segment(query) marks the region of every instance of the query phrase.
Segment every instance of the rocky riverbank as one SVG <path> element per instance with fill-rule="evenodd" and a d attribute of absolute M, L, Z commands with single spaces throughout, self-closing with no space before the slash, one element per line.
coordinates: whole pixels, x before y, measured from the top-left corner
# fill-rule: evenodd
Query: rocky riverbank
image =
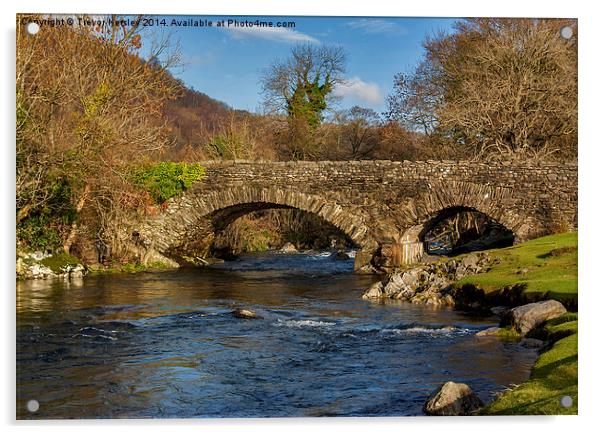
<path fill-rule="evenodd" d="M 419 303 L 438 306 L 443 305 L 452 306 L 456 305 L 461 294 L 453 285 L 453 283 L 467 276 L 487 271 L 494 261 L 487 253 L 481 252 L 464 256 L 459 259 L 444 260 L 439 262 L 396 271 L 386 276 L 383 280 L 372 285 L 363 295 L 363 299 L 394 299 L 403 300 L 414 303 Z"/>
<path fill-rule="evenodd" d="M 64 254 L 51 254 L 39 252 L 18 252 L 16 263 L 16 275 L 18 279 L 49 279 L 53 278 L 74 279 L 82 278 L 87 272 L 87 268 L 76 258 L 70 255 Z"/>
<path fill-rule="evenodd" d="M 509 309 L 502 313 L 499 326 L 483 330 L 475 335 L 480 339 L 500 338 L 520 340 L 522 345 L 540 350 L 540 356 L 533 369 L 529 380 L 516 388 L 498 395 L 487 407 L 472 390 L 469 385 L 447 381 L 434 390 L 424 404 L 423 410 L 426 415 L 444 415 L 448 416 L 480 414 L 507 414 L 522 413 L 516 403 L 521 402 L 524 406 L 536 404 L 531 411 L 525 411 L 525 414 L 554 414 L 561 413 L 576 414 L 576 406 L 571 408 L 577 397 L 576 383 L 577 379 L 576 352 L 576 314 L 568 313 L 563 305 L 555 299 L 528 304 Z M 554 392 L 554 388 L 559 386 L 559 378 L 549 378 L 555 374 L 546 367 L 552 363 L 558 364 L 558 370 L 565 372 L 560 375 L 563 383 L 560 391 Z M 534 387 L 541 387 L 541 383 L 552 382 L 554 387 L 547 387 L 542 390 L 533 391 Z M 557 395 L 563 397 L 564 404 L 560 402 Z M 553 408 L 552 413 L 547 408 Z"/>

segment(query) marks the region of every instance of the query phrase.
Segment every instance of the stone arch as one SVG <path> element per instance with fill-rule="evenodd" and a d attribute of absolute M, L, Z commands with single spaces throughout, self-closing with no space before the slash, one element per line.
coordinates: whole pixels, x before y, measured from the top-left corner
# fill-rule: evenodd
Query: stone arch
<path fill-rule="evenodd" d="M 378 248 L 378 244 L 373 237 L 359 210 L 347 210 L 336 202 L 317 195 L 304 193 L 288 189 L 272 188 L 262 188 L 251 186 L 237 186 L 221 190 L 206 191 L 201 187 L 191 191 L 178 198 L 169 202 L 167 209 L 159 216 L 148 222 L 139 232 L 142 243 L 162 254 L 180 244 L 209 216 L 219 215 L 225 210 L 229 210 L 228 219 L 261 209 L 278 208 L 294 208 L 315 214 L 342 231 L 365 252 L 373 252 Z"/>
<path fill-rule="evenodd" d="M 543 229 L 538 219 L 522 207 L 517 205 L 518 201 L 514 197 L 510 188 L 467 182 L 430 183 L 428 190 L 409 201 L 402 213 L 408 223 L 407 228 L 403 233 L 401 239 L 401 243 L 422 243 L 422 236 L 439 221 L 459 211 L 477 211 L 483 213 L 492 220 L 499 223 L 512 232 L 515 238 L 515 242 L 520 242 L 540 235 Z"/>

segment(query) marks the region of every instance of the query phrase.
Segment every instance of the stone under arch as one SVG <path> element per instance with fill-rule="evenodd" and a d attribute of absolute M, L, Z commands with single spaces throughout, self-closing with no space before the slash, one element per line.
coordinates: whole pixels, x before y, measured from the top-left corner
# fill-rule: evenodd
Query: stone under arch
<path fill-rule="evenodd" d="M 166 210 L 155 218 L 149 221 L 138 231 L 141 243 L 148 249 L 167 256 L 172 249 L 183 244 L 189 236 L 199 232 L 199 228 L 209 231 L 216 231 L 219 224 L 224 225 L 245 214 L 262 209 L 279 208 L 294 208 L 315 214 L 342 231 L 364 252 L 373 253 L 378 247 L 378 243 L 373 237 L 360 211 L 347 209 L 336 202 L 317 195 L 279 188 L 261 188 L 250 186 L 241 186 L 231 187 L 223 190 L 205 191 L 201 186 L 169 202 Z"/>

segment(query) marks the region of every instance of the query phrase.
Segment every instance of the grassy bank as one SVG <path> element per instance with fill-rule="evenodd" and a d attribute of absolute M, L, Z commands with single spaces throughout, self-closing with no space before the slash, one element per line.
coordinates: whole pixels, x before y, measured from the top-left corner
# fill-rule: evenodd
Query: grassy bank
<path fill-rule="evenodd" d="M 488 272 L 466 277 L 456 283 L 457 288 L 467 284 L 472 284 L 483 290 L 486 294 L 496 292 L 508 287 L 522 288 L 523 294 L 527 297 L 531 296 L 535 299 L 540 298 L 552 298 L 567 304 L 577 306 L 577 233 L 573 232 L 542 237 L 511 247 L 489 251 L 491 257 L 497 261 Z"/>
<path fill-rule="evenodd" d="M 542 415 L 577 414 L 578 382 L 578 330 L 576 314 L 567 314 L 561 317 L 547 322 L 543 330 L 548 334 L 551 347 L 541 354 L 532 369 L 530 379 L 516 388 L 504 393 L 482 411 L 481 414 L 490 415 L 508 415 L 533 414 Z M 565 396 L 570 396 L 573 401 L 573 406 L 567 408 L 560 405 L 560 399 Z"/>

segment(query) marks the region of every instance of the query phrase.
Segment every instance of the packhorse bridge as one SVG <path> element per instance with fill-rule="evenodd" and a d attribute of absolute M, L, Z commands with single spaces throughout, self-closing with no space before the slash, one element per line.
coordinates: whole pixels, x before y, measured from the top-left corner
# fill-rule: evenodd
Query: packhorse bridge
<path fill-rule="evenodd" d="M 213 235 L 244 214 L 268 208 L 295 208 L 316 214 L 343 231 L 359 248 L 356 258 L 356 270 L 376 259 L 388 267 L 419 262 L 424 253 L 424 233 L 442 219 L 461 211 L 472 210 L 481 212 L 514 233 L 515 243 L 555 232 L 577 229 L 577 164 L 519 164 L 440 161 L 414 162 L 375 161 L 315 162 L 268 162 L 234 161 L 230 162 L 200 162 L 206 169 L 206 177 L 194 185 L 180 197 L 171 199 L 157 216 L 151 217 L 134 231 L 136 244 L 144 248 L 147 258 L 175 257 L 199 248 L 199 244 L 209 246 Z"/>

